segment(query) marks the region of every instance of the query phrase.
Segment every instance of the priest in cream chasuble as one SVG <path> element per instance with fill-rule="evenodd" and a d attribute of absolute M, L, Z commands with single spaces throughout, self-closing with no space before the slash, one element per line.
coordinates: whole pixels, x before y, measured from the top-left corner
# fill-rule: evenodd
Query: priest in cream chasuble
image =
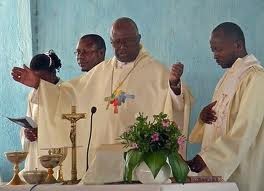
<path fill-rule="evenodd" d="M 240 191 L 259 191 L 263 190 L 264 164 L 263 166 L 264 156 L 263 147 L 264 141 L 264 125 L 263 121 L 264 117 L 264 99 L 263 95 L 264 91 L 264 71 L 258 60 L 252 55 L 248 55 L 245 48 L 244 37 L 243 33 L 239 26 L 233 23 L 223 23 L 216 27 L 213 32 L 210 43 L 216 60 L 222 68 L 227 68 L 225 73 L 216 86 L 213 98 L 212 103 L 203 109 L 197 122 L 190 136 L 190 141 L 194 143 L 202 142 L 202 148 L 200 153 L 192 160 L 188 162 L 192 171 L 199 172 L 203 175 L 207 175 L 222 176 L 225 181 L 229 181 L 236 182 Z"/>

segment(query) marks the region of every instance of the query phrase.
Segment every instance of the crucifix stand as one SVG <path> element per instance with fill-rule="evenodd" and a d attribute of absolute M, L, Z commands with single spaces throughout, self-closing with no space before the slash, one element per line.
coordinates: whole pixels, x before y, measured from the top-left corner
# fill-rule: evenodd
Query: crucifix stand
<path fill-rule="evenodd" d="M 67 184 L 75 184 L 79 183 L 79 180 L 77 180 L 77 163 L 76 146 L 76 123 L 78 120 L 86 118 L 86 113 L 76 113 L 76 106 L 72 106 L 72 110 L 70 114 L 62 114 L 62 119 L 65 119 L 71 122 L 70 141 L 71 139 L 72 147 L 72 166 L 71 175 L 71 179 L 72 180 L 64 182 Z"/>

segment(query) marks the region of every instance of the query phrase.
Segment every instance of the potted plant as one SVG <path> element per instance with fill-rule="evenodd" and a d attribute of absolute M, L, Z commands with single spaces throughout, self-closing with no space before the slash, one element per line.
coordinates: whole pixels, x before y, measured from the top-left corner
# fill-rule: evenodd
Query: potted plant
<path fill-rule="evenodd" d="M 153 176 L 154 180 L 159 173 L 163 166 L 168 166 L 167 161 L 168 161 L 173 176 L 178 183 L 183 183 L 186 181 L 189 170 L 188 166 L 181 156 L 178 152 L 180 147 L 184 145 L 186 138 L 182 135 L 181 131 L 177 126 L 175 122 L 169 120 L 167 114 L 162 113 L 153 116 L 153 122 L 148 121 L 148 117 L 143 115 L 143 113 L 139 113 L 134 124 L 131 126 L 120 136 L 121 142 L 125 147 L 132 148 L 126 153 L 125 160 L 126 160 L 125 164 L 124 181 L 131 182 L 133 176 L 133 172 L 143 161 L 150 170 Z"/>

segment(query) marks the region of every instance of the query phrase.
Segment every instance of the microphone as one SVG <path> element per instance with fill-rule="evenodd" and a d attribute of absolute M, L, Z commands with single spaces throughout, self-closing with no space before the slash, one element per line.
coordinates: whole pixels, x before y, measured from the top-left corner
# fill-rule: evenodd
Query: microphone
<path fill-rule="evenodd" d="M 91 109 L 90 125 L 90 130 L 87 149 L 86 155 L 87 153 L 86 164 L 87 164 L 86 167 L 86 172 L 88 170 L 89 166 L 88 161 L 89 163 L 89 157 L 88 156 L 90 145 L 92 133 L 92 128 L 93 114 L 96 113 L 97 109 L 97 108 L 93 106 Z"/>
<path fill-rule="evenodd" d="M 93 106 L 91 109 L 91 114 L 93 115 L 97 110 L 97 108 Z"/>

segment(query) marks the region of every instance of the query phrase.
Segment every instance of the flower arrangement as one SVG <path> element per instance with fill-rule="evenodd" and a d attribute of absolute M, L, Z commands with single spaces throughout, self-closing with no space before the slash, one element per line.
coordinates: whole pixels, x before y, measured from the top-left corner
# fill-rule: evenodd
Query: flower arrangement
<path fill-rule="evenodd" d="M 132 175 L 135 168 L 143 161 L 144 161 L 151 171 L 154 178 L 156 177 L 160 170 L 166 163 L 167 159 L 170 165 L 172 172 L 173 176 L 177 182 L 182 183 L 186 181 L 189 170 L 188 166 L 181 156 L 178 152 L 180 147 L 184 146 L 185 142 L 185 138 L 182 134 L 181 131 L 174 122 L 168 119 L 167 114 L 161 113 L 158 115 L 154 115 L 152 122 L 148 121 L 148 117 L 143 115 L 143 113 L 139 113 L 134 124 L 131 126 L 120 136 L 121 142 L 126 148 L 131 148 L 126 154 L 126 160 L 124 176 L 124 180 L 130 182 L 132 181 Z"/>

